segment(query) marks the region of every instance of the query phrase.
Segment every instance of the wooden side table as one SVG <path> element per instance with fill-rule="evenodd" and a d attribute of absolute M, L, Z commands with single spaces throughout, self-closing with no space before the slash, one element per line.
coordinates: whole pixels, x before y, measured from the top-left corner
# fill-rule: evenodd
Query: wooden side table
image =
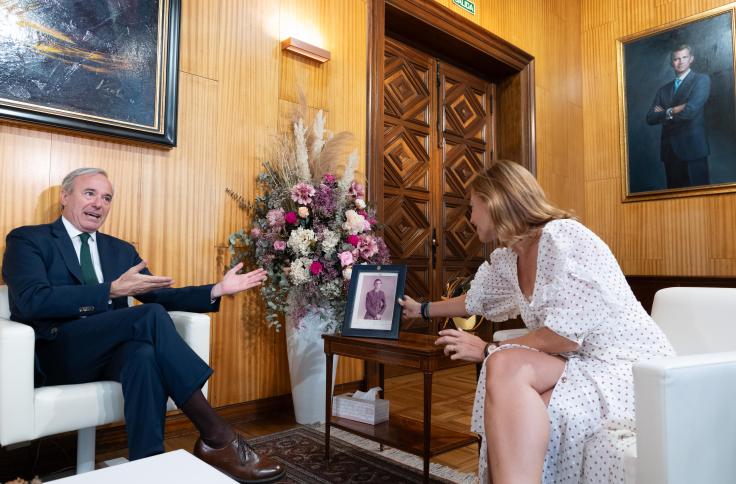
<path fill-rule="evenodd" d="M 474 443 L 479 444 L 479 436 L 469 432 L 460 432 L 431 425 L 432 391 L 432 376 L 435 371 L 467 364 L 467 362 L 455 361 L 444 355 L 443 348 L 435 345 L 436 336 L 422 334 L 402 333 L 399 340 L 392 340 L 352 337 L 345 337 L 337 335 L 323 335 L 327 366 L 326 392 L 325 457 L 329 460 L 330 438 L 330 426 L 335 427 L 418 456 L 423 458 L 424 483 L 429 483 L 429 462 L 431 457 Z M 424 399 L 423 422 L 392 414 L 387 422 L 371 425 L 347 419 L 332 416 L 332 363 L 334 354 L 379 363 L 380 384 L 383 389 L 383 365 L 390 364 L 421 370 L 424 375 Z"/>

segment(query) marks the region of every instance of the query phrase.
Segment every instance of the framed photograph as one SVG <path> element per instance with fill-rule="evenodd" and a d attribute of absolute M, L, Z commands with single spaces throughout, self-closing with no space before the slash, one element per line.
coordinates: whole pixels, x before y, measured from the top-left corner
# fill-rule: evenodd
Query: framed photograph
<path fill-rule="evenodd" d="M 734 6 L 730 5 L 716 9 L 618 40 L 619 91 L 622 134 L 622 166 L 624 174 L 624 201 L 630 201 L 698 195 L 736 191 L 736 101 L 734 75 Z"/>
<path fill-rule="evenodd" d="M 398 339 L 401 314 L 401 307 L 397 302 L 397 298 L 403 298 L 406 274 L 406 267 L 402 265 L 357 265 L 353 267 L 344 321 L 342 331 L 342 336 L 355 336 L 394 339 Z"/>
<path fill-rule="evenodd" d="M 62 0 L 48 2 L 33 0 L 0 0 L 0 117 L 18 121 L 37 123 L 172 146 L 176 144 L 178 60 L 180 0 L 117 0 L 113 2 Z"/>

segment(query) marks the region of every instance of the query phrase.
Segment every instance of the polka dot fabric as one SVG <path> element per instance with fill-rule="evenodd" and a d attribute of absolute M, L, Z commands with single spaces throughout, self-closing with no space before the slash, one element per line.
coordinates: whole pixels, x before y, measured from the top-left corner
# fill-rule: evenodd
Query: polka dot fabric
<path fill-rule="evenodd" d="M 482 314 L 495 322 L 519 315 L 530 330 L 546 327 L 581 345 L 577 351 L 562 355 L 567 358 L 566 367 L 552 394 L 548 409 L 551 431 L 543 472 L 542 484 L 565 483 L 624 483 L 623 450 L 631 441 L 635 431 L 634 398 L 632 364 L 636 361 L 674 354 L 673 348 L 634 296 L 617 262 L 607 245 L 591 231 L 575 220 L 557 220 L 548 223 L 543 230 L 539 242 L 536 279 L 531 299 L 524 297 L 518 283 L 516 253 L 507 248 L 498 248 L 478 270 L 466 298 L 466 308 L 470 314 Z M 485 364 L 479 377 L 471 425 L 473 431 L 484 434 Z M 479 464 L 480 482 L 489 482 L 485 438 Z M 502 345 L 497 351 L 520 345 Z"/>

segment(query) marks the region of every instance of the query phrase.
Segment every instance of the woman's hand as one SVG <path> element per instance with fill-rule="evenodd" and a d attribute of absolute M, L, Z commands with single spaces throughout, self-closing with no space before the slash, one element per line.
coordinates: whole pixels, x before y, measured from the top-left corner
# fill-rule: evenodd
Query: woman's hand
<path fill-rule="evenodd" d="M 486 342 L 479 337 L 459 329 L 447 329 L 439 332 L 440 337 L 436 340 L 435 344 L 441 345 L 445 345 L 444 353 L 454 360 L 458 359 L 475 362 L 482 362 L 485 358 L 485 352 Z"/>
<path fill-rule="evenodd" d="M 417 318 L 421 316 L 420 311 L 421 304 L 410 297 L 405 295 L 403 299 L 399 298 L 397 300 L 398 304 L 402 307 L 402 316 L 405 318 Z"/>

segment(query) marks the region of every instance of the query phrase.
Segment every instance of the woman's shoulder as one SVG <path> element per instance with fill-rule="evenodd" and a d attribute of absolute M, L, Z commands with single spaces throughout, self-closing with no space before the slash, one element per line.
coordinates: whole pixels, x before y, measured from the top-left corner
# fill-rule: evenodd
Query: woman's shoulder
<path fill-rule="evenodd" d="M 590 229 L 575 219 L 558 219 L 549 222 L 544 226 L 543 233 L 543 238 L 546 238 L 549 245 L 556 247 L 564 252 L 568 251 L 577 252 L 586 252 L 591 251 L 598 252 L 602 249 L 608 249 L 607 244 L 597 235 Z"/>

